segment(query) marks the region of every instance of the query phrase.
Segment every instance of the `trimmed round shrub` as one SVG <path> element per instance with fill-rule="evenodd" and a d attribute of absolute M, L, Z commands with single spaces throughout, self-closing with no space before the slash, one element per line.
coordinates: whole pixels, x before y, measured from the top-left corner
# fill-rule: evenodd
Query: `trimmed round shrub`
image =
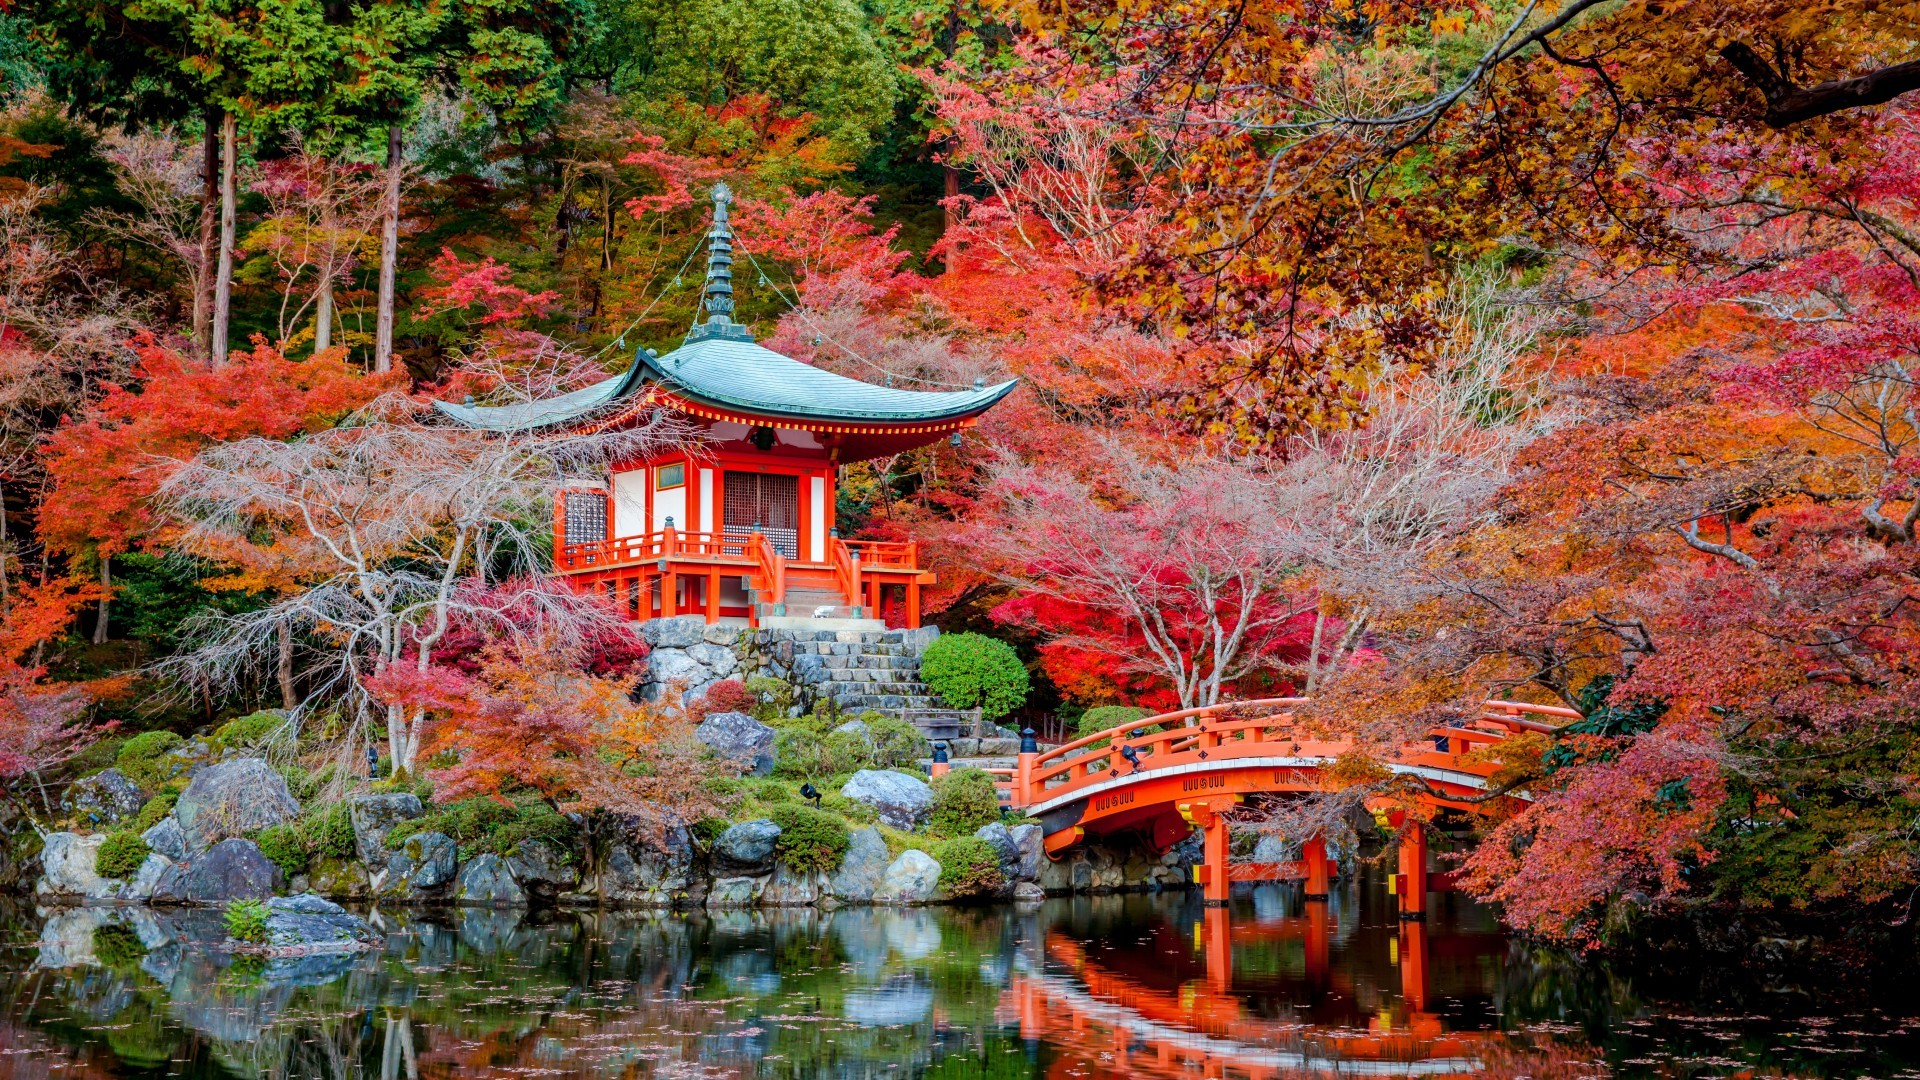
<path fill-rule="evenodd" d="M 1007 884 L 995 848 L 985 840 L 971 836 L 963 836 L 944 841 L 936 846 L 931 854 L 942 865 L 938 884 L 956 899 L 995 897 L 1005 890 Z"/>
<path fill-rule="evenodd" d="M 1092 707 L 1082 715 L 1076 731 L 1082 737 L 1106 730 L 1154 715 L 1151 710 L 1142 707 L 1118 705 Z"/>
<path fill-rule="evenodd" d="M 932 780 L 933 800 L 929 820 L 929 828 L 936 833 L 952 836 L 968 834 L 1001 818 L 1001 807 L 992 775 L 981 769 L 968 767 L 953 770 Z"/>
<path fill-rule="evenodd" d="M 1010 645 L 998 640 L 970 632 L 941 636 L 927 647 L 921 658 L 920 677 L 949 707 L 965 709 L 979 707 L 986 719 L 998 719 L 1024 703 L 1029 689 L 1029 674 Z"/>
<path fill-rule="evenodd" d="M 136 874 L 150 852 L 149 846 L 137 832 L 128 830 L 110 833 L 98 849 L 95 868 L 97 874 L 103 878 L 126 879 Z"/>
<path fill-rule="evenodd" d="M 809 779 L 822 775 L 841 767 L 830 751 L 828 738 L 802 726 L 796 725 L 779 729 L 776 738 L 776 762 L 773 775 L 789 779 Z"/>
<path fill-rule="evenodd" d="M 749 691 L 746 685 L 739 678 L 729 678 L 712 683 L 697 701 L 692 711 L 696 720 L 703 719 L 710 714 L 724 712 L 738 712 L 751 715 L 759 702 L 757 696 Z"/>
<path fill-rule="evenodd" d="M 804 873 L 829 872 L 839 867 L 850 844 L 850 832 L 844 822 L 830 814 L 799 804 L 783 804 L 774 808 L 767 816 L 782 829 L 775 846 L 777 858 L 795 870 Z"/>

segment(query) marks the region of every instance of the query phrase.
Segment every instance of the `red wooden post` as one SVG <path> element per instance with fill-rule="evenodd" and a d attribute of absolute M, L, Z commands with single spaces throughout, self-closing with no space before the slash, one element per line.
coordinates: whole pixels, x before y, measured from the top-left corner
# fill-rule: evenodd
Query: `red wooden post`
<path fill-rule="evenodd" d="M 908 629 L 920 629 L 921 622 L 919 585 L 916 579 L 908 577 L 906 587 L 906 623 Z"/>
<path fill-rule="evenodd" d="M 1307 930 L 1305 948 L 1306 972 L 1310 986 L 1320 987 L 1326 984 L 1330 968 L 1330 944 L 1329 907 L 1324 903 L 1309 903 L 1306 907 Z"/>
<path fill-rule="evenodd" d="M 705 615 L 705 621 L 709 624 L 717 623 L 719 616 L 719 590 L 720 574 L 718 566 L 709 567 L 705 585 L 706 594 Z"/>
<path fill-rule="evenodd" d="M 1232 979 L 1231 926 L 1228 912 L 1223 907 L 1209 907 L 1203 914 L 1206 970 L 1209 988 L 1223 995 L 1230 991 Z"/>
<path fill-rule="evenodd" d="M 1399 943 L 1401 983 L 1403 998 L 1411 1012 L 1420 1013 L 1426 1011 L 1427 995 L 1427 928 L 1424 922 L 1416 919 L 1401 922 Z"/>
<path fill-rule="evenodd" d="M 1315 836 L 1303 845 L 1302 852 L 1307 871 L 1305 897 L 1309 900 L 1325 900 L 1329 895 L 1330 876 L 1325 837 Z"/>
<path fill-rule="evenodd" d="M 1426 913 L 1427 874 L 1426 869 L 1427 842 L 1423 822 L 1410 821 L 1399 843 L 1397 893 L 1401 919 L 1423 919 Z"/>

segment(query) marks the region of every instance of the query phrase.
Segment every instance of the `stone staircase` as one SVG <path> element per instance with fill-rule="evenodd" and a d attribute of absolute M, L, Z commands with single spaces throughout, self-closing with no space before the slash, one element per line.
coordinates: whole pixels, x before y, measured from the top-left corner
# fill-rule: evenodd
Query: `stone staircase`
<path fill-rule="evenodd" d="M 790 669 L 792 680 L 813 696 L 813 701 L 830 700 L 846 712 L 874 710 L 893 716 L 905 716 L 932 739 L 951 739 L 973 722 L 969 711 L 945 709 L 919 676 L 919 652 L 932 637 L 925 631 L 826 629 L 814 631 L 781 628 L 780 636 L 791 640 L 792 659 L 783 664 Z"/>

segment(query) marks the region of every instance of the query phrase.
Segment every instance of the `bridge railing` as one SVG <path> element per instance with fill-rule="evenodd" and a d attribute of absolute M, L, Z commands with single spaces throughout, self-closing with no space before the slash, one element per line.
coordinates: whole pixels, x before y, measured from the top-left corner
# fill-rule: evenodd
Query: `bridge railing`
<path fill-rule="evenodd" d="M 1012 806 L 1023 807 L 1104 781 L 1117 772 L 1130 773 L 1206 759 L 1217 753 L 1233 756 L 1272 754 L 1276 744 L 1287 744 L 1282 756 L 1335 757 L 1352 747 L 1347 741 L 1331 742 L 1299 730 L 1293 709 L 1311 702 L 1308 698 L 1286 697 L 1229 702 L 1146 717 L 1082 737 L 1042 753 L 1024 754 L 1007 783 L 1000 785 Z M 1582 715 L 1571 708 L 1491 699 L 1483 704 L 1481 715 L 1469 726 L 1449 725 L 1430 729 L 1425 737 L 1432 742 L 1409 744 L 1407 755 L 1451 758 L 1519 731 L 1552 731 Z"/>

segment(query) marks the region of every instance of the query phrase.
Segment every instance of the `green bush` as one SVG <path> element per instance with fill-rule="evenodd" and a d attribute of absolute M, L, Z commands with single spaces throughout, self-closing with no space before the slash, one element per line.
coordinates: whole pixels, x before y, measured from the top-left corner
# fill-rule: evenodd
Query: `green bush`
<path fill-rule="evenodd" d="M 264 744 L 286 724 L 286 717 L 278 712 L 261 711 L 231 720 L 217 729 L 213 737 L 216 744 L 227 749 L 254 749 Z"/>
<path fill-rule="evenodd" d="M 133 928 L 123 923 L 103 923 L 94 929 L 92 936 L 92 944 L 95 957 L 100 963 L 110 969 L 125 969 L 136 965 L 149 951 Z"/>
<path fill-rule="evenodd" d="M 784 778 L 805 780 L 823 775 L 837 768 L 839 764 L 830 751 L 828 738 L 803 725 L 797 724 L 779 729 L 776 738 L 776 760 L 774 775 Z"/>
<path fill-rule="evenodd" d="M 438 831 L 454 838 L 463 859 L 475 853 L 508 854 L 525 840 L 537 838 L 551 842 L 562 851 L 570 851 L 577 831 L 574 823 L 545 804 L 529 798 L 506 806 L 491 798 L 475 798 L 441 805 L 426 815 L 400 823 L 387 835 L 387 847 L 397 850 L 414 834 Z M 346 826 L 347 852 L 352 852 L 352 834 L 350 820 Z"/>
<path fill-rule="evenodd" d="M 1088 709 L 1080 719 L 1076 733 L 1083 737 L 1154 715 L 1151 710 L 1135 706 L 1107 705 Z M 1158 725 L 1147 725 L 1154 728 Z"/>
<path fill-rule="evenodd" d="M 939 843 L 931 854 L 942 865 L 938 884 L 956 899 L 998 896 L 1006 887 L 997 852 L 986 840 L 964 835 Z"/>
<path fill-rule="evenodd" d="M 163 756 L 183 742 L 177 733 L 165 730 L 145 732 L 130 739 L 119 748 L 115 760 L 116 766 L 135 784 L 143 789 L 151 790 L 165 781 Z"/>
<path fill-rule="evenodd" d="M 283 874 L 289 877 L 303 873 L 310 867 L 311 853 L 297 823 L 290 822 L 267 827 L 255 836 L 254 841 L 263 856 L 280 868 Z"/>
<path fill-rule="evenodd" d="M 230 937 L 238 941 L 263 944 L 266 940 L 266 922 L 268 915 L 268 908 L 263 902 L 255 900 L 234 900 L 227 905 L 224 916 L 225 926 Z"/>
<path fill-rule="evenodd" d="M 156 825 L 172 811 L 179 798 L 179 792 L 164 791 L 150 799 L 144 804 L 130 827 L 134 832 L 142 833 Z"/>
<path fill-rule="evenodd" d="M 993 776 L 981 769 L 968 767 L 954 770 L 932 780 L 933 800 L 929 820 L 929 828 L 936 833 L 951 836 L 970 834 L 985 825 L 1000 820 L 1001 810 Z"/>
<path fill-rule="evenodd" d="M 754 798 L 763 804 L 777 804 L 794 802 L 796 798 L 795 792 L 786 782 L 773 778 L 766 778 L 753 781 L 750 789 Z"/>
<path fill-rule="evenodd" d="M 150 852 L 149 846 L 137 832 L 129 830 L 110 833 L 97 851 L 95 871 L 103 878 L 128 879 L 136 874 Z"/>
<path fill-rule="evenodd" d="M 942 636 L 927 647 L 921 659 L 920 677 L 950 708 L 980 708 L 987 719 L 998 719 L 1025 702 L 1029 687 L 1029 674 L 1010 645 L 972 632 Z"/>
<path fill-rule="evenodd" d="M 729 822 L 722 818 L 708 817 L 695 822 L 691 830 L 694 838 L 701 847 L 710 847 L 729 828 Z"/>
<path fill-rule="evenodd" d="M 756 700 L 751 713 L 762 723 L 774 724 L 777 720 L 785 720 L 794 700 L 794 690 L 791 684 L 785 680 L 769 676 L 756 676 L 745 681 L 745 689 Z"/>
<path fill-rule="evenodd" d="M 896 717 L 874 714 L 861 718 L 867 723 L 874 766 L 878 768 L 895 768 L 913 765 L 919 759 L 930 755 L 931 749 L 925 736 L 909 722 Z"/>
<path fill-rule="evenodd" d="M 774 807 L 768 818 L 780 827 L 781 832 L 776 842 L 776 856 L 795 870 L 803 873 L 829 872 L 838 868 L 850 844 L 850 832 L 844 822 L 830 814 L 800 804 L 786 804 Z"/>
<path fill-rule="evenodd" d="M 348 806 L 343 803 L 316 805 L 292 821 L 261 830 L 254 838 L 263 855 L 290 877 L 308 871 L 315 859 L 351 857 L 355 852 L 354 835 Z"/>

